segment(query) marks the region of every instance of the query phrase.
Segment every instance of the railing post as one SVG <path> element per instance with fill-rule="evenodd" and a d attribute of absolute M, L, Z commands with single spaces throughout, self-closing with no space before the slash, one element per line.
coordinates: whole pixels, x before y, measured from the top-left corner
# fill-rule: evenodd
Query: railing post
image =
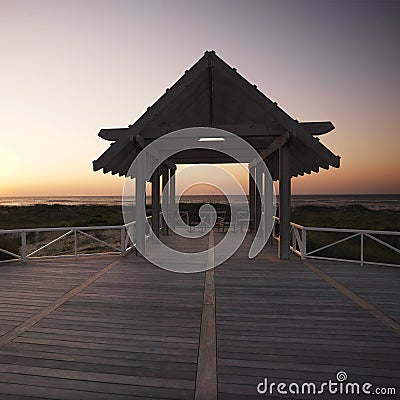
<path fill-rule="evenodd" d="M 77 258 L 78 253 L 77 236 L 77 231 L 78 230 L 74 229 L 74 255 L 76 260 Z"/>
<path fill-rule="evenodd" d="M 292 248 L 293 253 L 297 248 L 296 240 L 295 231 L 296 228 L 292 226 L 291 227 L 291 232 Z"/>
<path fill-rule="evenodd" d="M 360 236 L 360 262 L 361 266 L 364 266 L 364 235 L 361 231 Z"/>
<path fill-rule="evenodd" d="M 125 242 L 126 240 L 126 232 L 124 224 L 121 228 L 121 256 L 125 256 L 126 252 Z"/>
<path fill-rule="evenodd" d="M 21 258 L 23 263 L 26 263 L 27 261 L 27 248 L 26 233 L 27 232 L 23 231 L 21 233 Z"/>
<path fill-rule="evenodd" d="M 307 238 L 306 229 L 307 228 L 303 227 L 302 231 L 302 235 L 301 252 L 301 259 L 306 259 L 306 254 L 307 256 L 306 249 L 306 242 Z"/>

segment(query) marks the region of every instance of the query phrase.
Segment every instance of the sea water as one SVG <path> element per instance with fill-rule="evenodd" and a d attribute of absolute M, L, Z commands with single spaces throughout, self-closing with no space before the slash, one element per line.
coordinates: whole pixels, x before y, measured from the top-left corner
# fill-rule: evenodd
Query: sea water
<path fill-rule="evenodd" d="M 328 194 L 326 195 L 292 195 L 291 202 L 293 207 L 309 205 L 333 207 L 344 206 L 348 206 L 357 204 L 372 209 L 391 209 L 400 210 L 400 194 L 354 194 L 346 195 Z M 0 206 L 30 206 L 42 204 L 51 205 L 57 204 L 70 206 L 75 205 L 122 205 L 122 196 L 70 196 L 66 197 L 60 196 L 31 196 L 29 197 L 0 197 Z M 180 199 L 180 203 L 204 203 L 227 204 L 227 198 L 222 195 L 183 195 Z M 235 203 L 240 205 L 241 201 L 241 196 L 232 196 Z M 147 195 L 147 203 L 151 205 L 151 198 Z"/>

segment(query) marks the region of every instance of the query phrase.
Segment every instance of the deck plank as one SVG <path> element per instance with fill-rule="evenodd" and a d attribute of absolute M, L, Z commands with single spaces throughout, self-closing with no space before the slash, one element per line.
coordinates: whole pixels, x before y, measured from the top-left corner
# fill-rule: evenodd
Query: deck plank
<path fill-rule="evenodd" d="M 194 399 L 204 295 L 204 274 L 175 274 L 151 265 L 142 258 L 131 254 L 120 260 L 119 264 L 37 320 L 0 349 L 0 398 L 7 400 L 50 399 Z M 251 241 L 250 234 L 237 253 L 215 270 L 215 299 L 218 399 L 260 398 L 256 390 L 257 385 L 265 376 L 276 382 L 322 382 L 334 378 L 339 370 L 346 371 L 351 382 L 369 381 L 376 386 L 400 388 L 400 340 L 398 334 L 312 271 L 297 256 L 283 262 L 276 259 L 276 247 L 267 246 L 255 259 L 249 260 L 247 254 Z M 109 256 L 78 259 L 35 261 L 24 265 L 12 264 L 0 266 L 0 335 L 5 335 L 37 314 L 110 264 L 114 258 Z M 400 320 L 399 271 L 391 268 L 311 261 L 321 270 L 394 320 Z M 190 239 L 177 241 L 172 235 L 164 239 L 178 249 L 196 252 L 196 247 Z M 208 238 L 204 237 L 198 244 L 198 251 L 207 248 Z M 285 395 L 287 399 L 302 398 L 295 395 Z M 216 231 L 216 243 L 221 239 Z M 268 395 L 270 399 L 283 397 Z"/>
<path fill-rule="evenodd" d="M 369 382 L 377 386 L 393 386 L 400 388 L 400 336 L 314 273 L 295 255 L 289 261 L 275 260 L 275 250 L 267 246 L 256 259 L 250 261 L 245 257 L 251 242 L 248 237 L 241 248 L 228 262 L 216 269 L 216 296 L 217 352 L 219 398 L 228 398 L 232 395 L 245 396 L 257 396 L 257 384 L 266 378 L 275 382 L 323 382 L 335 378 L 338 371 L 345 370 L 351 382 Z M 389 305 L 394 308 L 399 306 L 399 286 L 394 289 L 393 270 L 380 270 L 379 286 L 372 289 L 368 288 L 373 284 L 373 275 L 369 278 L 363 276 L 369 271 L 347 266 L 340 269 L 345 284 L 351 283 L 355 292 L 360 291 L 359 296 L 370 294 L 366 301 L 373 299 L 376 306 Z M 332 263 L 325 268 L 327 273 L 334 271 L 336 267 Z M 292 395 L 284 398 L 301 398 L 301 396 Z M 360 275 L 364 277 L 361 284 L 358 279 Z M 391 313 L 392 308 L 387 307 L 386 312 Z"/>
<path fill-rule="evenodd" d="M 166 271 L 152 265 L 141 257 L 130 254 L 112 269 L 37 322 L 0 350 L 0 397 L 13 395 L 60 399 L 137 398 L 184 399 L 193 398 L 196 375 L 198 346 L 204 282 L 204 274 L 182 275 Z M 22 270 L 7 271 L 7 284 L 9 288 L 10 299 L 17 299 L 29 285 L 35 286 L 34 277 L 39 288 L 35 300 L 41 302 L 34 305 L 29 304 L 29 296 L 25 296 L 26 302 L 10 302 L 11 306 L 4 303 L 4 312 L 11 317 L 15 309 L 23 311 L 21 318 L 8 320 L 5 326 L 9 327 L 22 321 L 61 296 L 68 290 L 105 267 L 99 258 L 97 266 L 90 262 L 90 268 L 79 273 L 80 264 L 85 264 L 86 260 L 58 262 L 54 268 L 48 260 L 44 266 L 45 282 L 41 282 L 41 271 L 43 266 L 40 262 L 28 264 L 29 276 L 24 276 L 19 286 L 18 274 L 23 274 Z M 66 283 L 63 288 L 57 272 L 68 274 L 73 269 L 73 276 L 69 287 Z M 46 282 L 54 278 L 55 283 L 46 298 Z"/>

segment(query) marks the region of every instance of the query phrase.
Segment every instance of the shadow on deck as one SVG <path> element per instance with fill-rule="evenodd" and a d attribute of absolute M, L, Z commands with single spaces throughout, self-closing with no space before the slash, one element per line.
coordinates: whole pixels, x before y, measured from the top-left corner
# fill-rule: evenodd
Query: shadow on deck
<path fill-rule="evenodd" d="M 33 262 L 26 265 L 9 264 L 0 267 L 0 399 L 16 399 L 184 399 L 203 398 L 196 390 L 196 382 L 203 304 L 205 273 L 179 274 L 168 272 L 151 265 L 140 257 L 131 254 L 114 262 L 116 257 L 94 257 L 76 261 L 64 260 Z M 289 393 L 280 397 L 276 389 L 270 394 L 257 394 L 257 384 L 267 378 L 270 382 L 313 382 L 317 384 L 336 379 L 337 371 L 345 371 L 348 376 L 347 382 L 371 382 L 372 389 L 394 387 L 400 392 L 400 333 L 397 329 L 400 318 L 399 274 L 396 269 L 329 262 L 304 262 L 294 256 L 288 261 L 276 260 L 276 247 L 267 246 L 256 259 L 248 260 L 247 254 L 251 241 L 249 236 L 238 252 L 215 270 L 215 297 L 216 365 L 219 399 L 276 398 L 312 398 Z M 207 245 L 209 239 L 205 238 L 197 244 L 201 248 Z M 184 249 L 186 244 L 182 241 L 177 246 Z M 329 398 L 326 392 L 319 398 Z"/>

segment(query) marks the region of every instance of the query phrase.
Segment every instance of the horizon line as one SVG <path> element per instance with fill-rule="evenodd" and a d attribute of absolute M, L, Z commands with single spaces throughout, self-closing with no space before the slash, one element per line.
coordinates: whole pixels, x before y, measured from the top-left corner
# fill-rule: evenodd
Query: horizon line
<path fill-rule="evenodd" d="M 67 195 L 69 194 L 62 195 L 58 195 L 47 194 L 45 195 L 19 195 L 9 196 L 11 195 L 4 196 L 0 195 L 0 198 L 30 198 L 34 197 L 41 198 L 47 197 L 62 198 L 69 197 L 67 198 L 82 197 L 124 197 L 121 195 L 102 195 L 104 194 L 92 195 L 85 194 L 79 195 Z M 372 196 L 376 195 L 385 196 L 396 195 L 400 195 L 400 192 L 393 193 L 389 193 L 385 192 L 386 193 L 292 193 L 291 196 L 358 196 L 356 195 L 365 196 Z M 206 196 L 224 196 L 224 194 L 188 194 L 183 196 L 189 197 Z M 235 194 L 229 193 L 228 195 L 236 196 L 241 194 Z M 278 192 L 276 195 L 279 196 Z M 248 195 L 248 193 L 245 194 Z"/>

